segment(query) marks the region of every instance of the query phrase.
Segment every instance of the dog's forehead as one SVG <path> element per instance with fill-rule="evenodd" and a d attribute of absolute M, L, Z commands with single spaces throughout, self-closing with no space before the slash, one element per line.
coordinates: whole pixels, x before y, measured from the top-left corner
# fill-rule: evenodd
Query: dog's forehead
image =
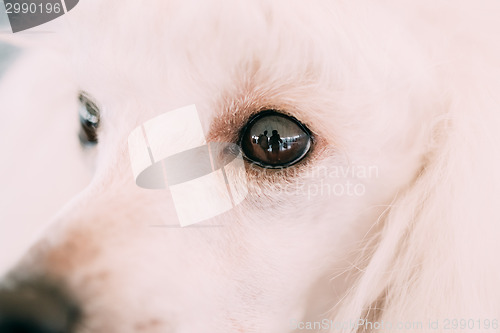
<path fill-rule="evenodd" d="M 105 106 L 122 114 L 130 111 L 140 114 L 139 123 L 159 114 L 183 106 L 193 104 L 199 105 L 203 114 L 210 118 L 223 101 L 230 103 L 238 96 L 252 97 L 248 103 L 258 108 L 277 105 L 276 100 L 270 99 L 271 91 L 285 96 L 287 91 L 283 86 L 304 85 L 313 81 L 319 81 L 318 76 L 329 76 L 332 70 L 329 59 L 333 55 L 338 63 L 340 50 L 331 51 L 328 36 L 332 34 L 331 15 L 325 13 L 325 9 L 334 10 L 318 1 L 306 16 L 306 5 L 300 2 L 293 3 L 256 1 L 156 1 L 146 4 L 135 1 L 115 1 L 99 2 L 90 0 L 85 2 L 69 20 L 71 27 L 67 32 L 73 47 L 74 70 L 78 72 L 80 86 Z M 291 7 L 305 7 L 301 11 Z"/>
<path fill-rule="evenodd" d="M 103 3 L 88 1 L 71 19 L 75 29 L 71 29 L 70 36 L 76 46 L 75 59 L 86 64 L 84 76 L 99 77 L 100 84 L 114 87 L 132 85 L 135 91 L 154 89 L 165 97 L 167 90 L 176 96 L 182 95 L 185 89 L 196 89 L 201 85 L 205 91 L 212 89 L 217 90 L 223 85 L 232 84 L 231 80 L 237 76 L 252 75 L 251 70 L 259 68 L 277 80 L 295 80 L 305 73 L 331 72 L 331 68 L 324 68 L 341 62 L 342 50 L 335 28 L 343 23 L 339 21 L 332 23 L 332 16 L 340 15 L 341 9 L 335 10 L 332 5 L 326 6 L 316 0 L 312 6 L 308 3 L 275 1 L 271 2 L 257 1 L 156 1 L 146 4 L 135 1 L 111 1 Z M 139 87 L 133 82 L 141 82 Z M 83 48 L 89 52 L 80 52 Z"/>
<path fill-rule="evenodd" d="M 201 51 L 204 57 L 214 55 L 213 50 L 218 50 L 235 54 L 242 51 L 262 51 L 259 47 L 268 47 L 271 40 L 291 39 L 296 42 L 313 32 L 319 34 L 314 28 L 320 27 L 329 35 L 331 27 L 324 24 L 333 17 L 324 13 L 325 8 L 318 0 L 311 6 L 300 3 L 290 3 L 277 0 L 273 2 L 251 1 L 200 1 L 196 0 L 180 1 L 152 1 L 146 5 L 135 1 L 114 1 L 98 2 L 90 0 L 81 6 L 81 10 L 70 18 L 75 26 L 74 37 L 93 47 L 93 51 L 112 48 L 129 52 L 120 56 L 132 55 L 139 52 L 152 51 L 156 54 L 169 55 L 179 53 L 183 56 L 187 54 L 193 58 Z M 289 6 L 305 8 L 292 10 Z M 77 28 L 84 25 L 84 29 Z M 303 31 L 307 27 L 310 31 Z"/>
<path fill-rule="evenodd" d="M 140 115 L 134 126 L 161 113 L 186 105 L 197 104 L 207 119 L 200 119 L 207 124 L 218 114 L 234 105 L 250 105 L 254 111 L 268 107 L 296 112 L 295 117 L 307 123 L 316 121 L 317 127 L 334 128 L 334 124 L 327 124 L 320 120 L 322 112 L 339 112 L 339 116 L 327 117 L 338 123 L 343 117 L 365 119 L 367 101 L 385 99 L 375 87 L 389 87 L 393 84 L 401 85 L 401 76 L 417 77 L 425 71 L 411 48 L 399 48 L 397 41 L 406 38 L 398 29 L 390 29 L 391 22 L 384 17 L 386 9 L 364 3 L 362 10 L 356 5 L 339 1 L 228 1 L 175 0 L 143 3 L 128 0 L 100 2 L 89 0 L 70 19 L 73 28 L 68 31 L 74 46 L 75 69 L 80 71 L 79 81 L 83 90 L 87 90 L 99 101 L 121 115 L 133 112 Z M 387 73 L 400 73 L 400 77 L 390 77 Z M 409 57 L 413 66 L 407 66 Z"/>

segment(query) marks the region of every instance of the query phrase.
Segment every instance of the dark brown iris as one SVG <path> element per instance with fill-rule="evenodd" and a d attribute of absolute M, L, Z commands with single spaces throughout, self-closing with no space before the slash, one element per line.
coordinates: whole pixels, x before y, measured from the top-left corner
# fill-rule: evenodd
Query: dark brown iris
<path fill-rule="evenodd" d="M 249 122 L 243 133 L 241 140 L 241 146 L 246 158 L 259 165 L 264 167 L 277 168 L 291 165 L 301 160 L 307 153 L 311 146 L 311 136 L 308 130 L 294 118 L 274 111 L 265 111 L 260 113 Z"/>

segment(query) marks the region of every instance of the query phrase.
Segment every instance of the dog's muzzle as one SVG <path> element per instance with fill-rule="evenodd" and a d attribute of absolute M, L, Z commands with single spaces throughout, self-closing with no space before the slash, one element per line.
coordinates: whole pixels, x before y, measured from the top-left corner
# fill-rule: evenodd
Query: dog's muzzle
<path fill-rule="evenodd" d="M 73 332 L 80 318 L 80 311 L 73 301 L 58 287 L 45 281 L 30 281 L 28 282 L 14 283 L 0 288 L 0 333 L 69 333 Z"/>

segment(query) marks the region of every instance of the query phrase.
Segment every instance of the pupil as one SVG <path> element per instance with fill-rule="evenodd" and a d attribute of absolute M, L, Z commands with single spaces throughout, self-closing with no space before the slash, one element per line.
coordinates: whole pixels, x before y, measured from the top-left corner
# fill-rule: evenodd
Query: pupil
<path fill-rule="evenodd" d="M 287 166 L 297 162 L 306 154 L 310 147 L 310 137 L 306 129 L 299 123 L 292 118 L 287 116 L 273 112 L 266 115 L 260 116 L 255 120 L 251 122 L 242 139 L 242 148 L 245 153 L 246 157 L 262 166 L 271 167 L 278 167 Z"/>
<path fill-rule="evenodd" d="M 263 134 L 261 134 L 257 137 L 253 136 L 254 143 L 261 147 L 265 152 L 272 152 L 272 154 L 277 154 L 281 150 L 287 150 L 289 145 L 288 141 L 283 141 L 280 136 L 277 130 L 272 130 L 272 134 L 269 138 L 267 129 Z"/>

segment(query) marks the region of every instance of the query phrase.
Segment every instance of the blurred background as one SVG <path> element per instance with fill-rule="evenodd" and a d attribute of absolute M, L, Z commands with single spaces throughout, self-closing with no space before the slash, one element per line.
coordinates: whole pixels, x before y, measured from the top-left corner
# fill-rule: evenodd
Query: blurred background
<path fill-rule="evenodd" d="M 21 242 L 19 235 L 29 233 L 31 228 L 22 226 L 18 232 L 14 230 L 14 239 L 10 233 L 7 219 L 9 218 L 6 208 L 8 204 L 8 189 L 4 181 L 6 176 L 1 176 L 2 183 L 0 189 L 0 199 L 2 199 L 0 203 L 0 275 L 15 261 L 16 252 L 21 252 Z M 21 50 L 4 42 L 0 39 L 0 82 L 10 65 L 21 52 Z M 4 4 L 0 3 L 0 34 L 12 34 L 9 23 Z M 5 164 L 7 156 L 5 155 L 6 151 L 1 150 L 0 163 Z M 8 110 L 0 105 L 0 116 L 3 116 Z M 0 133 L 0 139 L 5 139 L 7 138 Z M 13 246 L 16 242 L 20 246 Z M 22 247 L 27 246 L 27 244 Z"/>
<path fill-rule="evenodd" d="M 0 41 L 0 77 L 2 76 L 8 65 L 19 52 L 19 49 L 8 45 Z M 0 33 L 11 33 L 10 29 L 7 15 L 5 12 L 5 8 L 2 2 L 0 6 Z"/>

